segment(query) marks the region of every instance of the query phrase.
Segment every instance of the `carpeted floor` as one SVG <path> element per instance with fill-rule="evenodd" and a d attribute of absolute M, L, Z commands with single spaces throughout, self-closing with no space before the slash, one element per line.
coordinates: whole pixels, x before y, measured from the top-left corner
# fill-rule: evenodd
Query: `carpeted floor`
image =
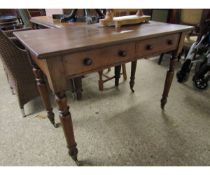
<path fill-rule="evenodd" d="M 78 145 L 79 153 L 78 158 L 84 165 L 91 166 L 112 166 L 125 165 L 129 166 L 136 165 L 154 165 L 159 166 L 170 165 L 174 166 L 183 165 L 210 165 L 210 93 L 209 89 L 205 91 L 199 91 L 194 88 L 190 79 L 186 84 L 178 84 L 175 77 L 174 79 L 165 112 L 161 112 L 160 103 L 168 60 L 165 59 L 163 65 L 157 65 L 157 60 L 139 60 L 137 68 L 135 90 L 134 94 L 131 93 L 128 84 L 129 80 L 121 83 L 118 89 L 113 87 L 115 81 L 111 81 L 106 84 L 104 92 L 99 92 L 97 84 L 98 76 L 97 74 L 88 75 L 83 82 L 84 96 L 82 101 L 73 101 L 70 91 L 68 94 L 74 126 L 76 140 Z M 52 127 L 47 118 L 39 98 L 27 104 L 25 108 L 29 116 L 22 118 L 15 95 L 11 94 L 2 66 L 0 65 L 0 151 L 0 165 L 53 165 L 57 166 L 62 165 L 71 166 L 75 164 L 68 155 L 65 141 L 61 126 L 56 129 Z M 52 96 L 52 103 L 54 104 L 56 116 L 56 121 L 59 122 L 58 113 Z M 130 64 L 127 64 L 128 78 L 130 74 Z"/>

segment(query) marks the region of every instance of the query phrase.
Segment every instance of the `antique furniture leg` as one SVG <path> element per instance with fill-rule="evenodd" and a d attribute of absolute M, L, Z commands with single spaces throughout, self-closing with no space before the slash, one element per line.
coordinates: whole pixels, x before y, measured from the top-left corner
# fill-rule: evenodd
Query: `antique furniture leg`
<path fill-rule="evenodd" d="M 25 112 L 24 107 L 20 107 L 21 111 L 22 117 L 26 117 L 26 116 Z"/>
<path fill-rule="evenodd" d="M 175 66 L 175 62 L 177 57 L 175 53 L 173 53 L 171 59 L 170 58 L 169 71 L 168 69 L 167 74 L 166 76 L 164 88 L 162 97 L 161 102 L 161 107 L 164 111 L 165 104 L 167 103 L 167 99 L 171 85 L 173 79 Z"/>
<path fill-rule="evenodd" d="M 134 89 L 133 88 L 135 83 L 134 79 L 135 81 L 135 75 L 137 63 L 137 61 L 132 61 L 131 64 L 131 71 L 130 84 L 130 88 L 133 93 L 134 91 Z"/>
<path fill-rule="evenodd" d="M 78 164 L 77 156 L 78 152 L 76 145 L 77 147 L 77 145 L 75 141 L 73 127 L 71 116 L 70 111 L 69 113 L 69 108 L 67 104 L 67 100 L 66 96 L 64 92 L 57 92 L 59 93 L 55 93 L 56 101 L 58 105 L 59 109 L 59 115 L 60 119 L 63 129 L 67 144 L 68 150 L 69 148 L 69 154 L 76 163 Z"/>
<path fill-rule="evenodd" d="M 14 91 L 13 87 L 10 86 L 11 91 L 12 95 L 16 95 L 15 91 Z"/>
<path fill-rule="evenodd" d="M 103 83 L 104 83 L 102 79 L 103 75 L 103 70 L 99 71 L 98 70 L 99 78 L 98 82 L 99 88 L 100 89 L 98 90 L 103 91 L 104 87 L 103 89 Z"/>
<path fill-rule="evenodd" d="M 74 81 L 75 88 L 77 99 L 77 100 L 81 100 L 82 98 L 82 77 L 76 77 L 76 79 L 75 77 L 73 81 Z"/>
<path fill-rule="evenodd" d="M 71 79 L 70 81 L 72 89 L 73 99 L 81 100 L 82 98 L 82 81 L 81 77 L 79 77 L 77 78 Z"/>
<path fill-rule="evenodd" d="M 104 89 L 104 88 L 103 84 L 108 81 L 113 79 L 114 77 L 115 79 L 115 83 L 116 81 L 118 82 L 117 85 L 118 83 L 117 87 L 119 84 L 119 79 L 117 81 L 116 78 L 116 73 L 118 78 L 119 77 L 120 79 L 120 75 L 122 74 L 125 81 L 126 79 L 127 81 L 127 76 L 125 64 L 122 64 L 122 68 L 122 73 L 117 71 L 120 71 L 121 71 L 121 70 L 119 70 L 119 66 L 116 70 L 117 65 L 115 68 L 115 75 L 111 77 L 107 76 L 108 75 L 103 74 L 103 70 L 98 71 L 99 77 L 98 84 L 100 92 L 101 91 L 105 90 Z M 108 72 L 111 71 L 111 68 L 108 68 Z M 107 78 L 103 80 L 103 76 Z"/>
<path fill-rule="evenodd" d="M 126 67 L 125 64 L 122 64 L 122 72 L 124 80 L 128 80 L 127 79 Z"/>
<path fill-rule="evenodd" d="M 162 61 L 164 54 L 165 53 L 161 53 L 160 58 L 159 56 L 158 64 L 160 65 Z"/>
<path fill-rule="evenodd" d="M 117 66 L 115 66 L 115 85 L 117 88 L 119 84 L 120 74 L 121 69 L 121 65 Z"/>
<path fill-rule="evenodd" d="M 58 126 L 55 122 L 54 118 L 54 114 L 52 109 L 49 97 L 49 93 L 47 88 L 46 83 L 44 79 L 42 71 L 39 69 L 37 65 L 33 64 L 32 63 L 33 68 L 33 72 L 35 76 L 38 89 L 39 92 L 43 103 L 45 107 L 47 112 L 47 116 L 48 118 L 55 128 L 59 127 Z"/>
<path fill-rule="evenodd" d="M 71 79 L 70 82 L 71 86 L 72 94 L 74 101 L 76 98 L 76 94 L 75 96 L 76 90 L 74 80 L 75 79 Z"/>

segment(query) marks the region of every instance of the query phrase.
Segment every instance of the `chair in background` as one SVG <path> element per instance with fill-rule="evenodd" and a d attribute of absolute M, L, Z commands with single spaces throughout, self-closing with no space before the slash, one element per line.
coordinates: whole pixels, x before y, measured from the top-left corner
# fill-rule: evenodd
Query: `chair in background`
<path fill-rule="evenodd" d="M 104 83 L 115 78 L 116 78 L 116 72 L 115 75 L 111 76 L 109 76 L 103 72 L 105 71 L 103 70 L 100 71 L 98 71 L 99 77 L 98 84 L 100 92 L 101 91 L 105 90 L 104 89 Z M 127 65 L 124 64 L 120 65 L 120 70 L 122 66 L 122 72 L 119 74 L 124 76 L 123 77 L 124 81 L 127 80 L 126 66 Z M 106 72 L 110 72 L 111 70 L 111 68 L 106 69 L 109 70 Z M 105 77 L 105 79 L 102 78 Z M 115 68 L 116 70 L 116 67 Z"/>
<path fill-rule="evenodd" d="M 168 22 L 169 21 L 170 11 L 169 9 L 152 9 L 151 12 L 151 20 L 155 21 L 164 22 Z"/>
<path fill-rule="evenodd" d="M 44 16 L 42 15 L 46 14 L 47 10 L 44 13 L 42 9 L 40 11 L 28 9 L 18 9 L 18 11 L 23 22 L 23 28 L 19 30 L 27 30 L 32 29 L 32 25 L 30 21 L 31 17 L 39 15 L 40 15 Z M 78 78 L 73 79 L 75 80 L 71 79 L 70 82 L 69 88 L 72 92 L 73 98 L 77 98 L 77 100 L 80 100 L 82 97 L 82 87 L 80 86 L 81 82 L 82 81 Z M 7 36 L 12 37 L 13 37 L 13 31 L 6 31 Z M 49 9 L 52 10 L 54 9 Z M 37 29 L 39 29 L 38 27 Z M 18 31 L 17 29 L 16 31 Z"/>
<path fill-rule="evenodd" d="M 27 9 L 31 17 L 42 16 L 46 16 L 46 12 L 45 9 Z"/>
<path fill-rule="evenodd" d="M 31 17 L 30 13 L 28 9 L 18 9 L 18 11 L 23 22 L 24 27 L 31 27 L 32 26 L 30 21 Z"/>
<path fill-rule="evenodd" d="M 46 14 L 45 10 L 43 9 L 18 9 L 19 16 L 21 17 L 22 22 L 25 28 L 26 27 L 32 27 L 31 23 L 30 21 L 31 17 L 40 16 L 45 16 Z"/>
<path fill-rule="evenodd" d="M 0 26 L 1 30 L 10 30 L 14 29 L 21 28 L 23 24 L 21 19 L 20 14 L 19 14 L 17 9 L 0 9 Z"/>
<path fill-rule="evenodd" d="M 106 11 L 105 10 L 95 9 L 63 9 L 63 13 L 65 14 L 65 18 L 62 19 L 63 22 L 71 20 L 74 21 L 86 22 L 86 23 L 90 24 L 92 23 L 88 23 L 87 17 L 91 17 L 95 16 L 96 18 L 99 17 L 101 18 L 105 16 L 106 15 L 102 13 Z M 101 91 L 103 91 L 104 87 L 104 83 L 115 78 L 116 80 L 116 72 L 114 76 L 109 76 L 106 74 L 104 74 L 104 70 L 100 70 L 102 71 L 98 71 L 99 77 L 98 84 L 100 92 Z M 124 9 L 122 10 L 119 9 L 115 11 L 115 16 L 125 15 L 129 15 L 132 12 L 136 13 L 137 10 L 134 9 L 130 10 L 126 10 Z M 126 68 L 124 63 L 122 66 L 122 73 L 125 81 L 127 79 Z M 117 66 L 118 71 L 120 67 L 121 70 L 121 66 Z M 112 68 L 108 68 L 108 73 L 111 69 Z M 96 20 L 93 20 L 93 22 L 96 22 Z M 102 78 L 105 77 L 105 79 Z M 119 74 L 118 77 L 120 76 Z M 87 13 L 88 11 L 88 15 Z"/>
<path fill-rule="evenodd" d="M 0 52 L 1 58 L 5 72 L 7 76 L 8 81 L 13 93 L 17 95 L 19 104 L 23 117 L 27 116 L 26 115 L 24 111 L 24 105 L 31 100 L 38 96 L 39 96 L 35 82 L 35 79 L 31 69 L 31 66 L 29 62 L 29 56 L 26 50 L 23 50 L 23 48 L 18 47 L 12 40 L 16 40 L 13 38 L 10 40 L 3 31 L 0 31 Z"/>
<path fill-rule="evenodd" d="M 177 23 L 182 24 L 190 25 L 195 27 L 195 29 L 185 37 L 184 44 L 184 46 L 181 54 L 179 55 L 178 60 L 180 60 L 182 52 L 183 54 L 184 52 L 186 57 L 187 52 L 191 46 L 195 41 L 197 41 L 200 31 L 200 25 L 201 21 L 204 11 L 203 9 L 182 9 L 180 10 L 176 10 L 177 14 L 178 12 L 179 19 L 175 21 L 177 21 Z M 159 64 L 161 64 L 163 58 L 165 53 L 162 53 L 159 58 L 158 63 Z"/>
<path fill-rule="evenodd" d="M 102 70 L 98 72 L 99 74 L 99 78 L 98 83 L 100 92 L 101 91 L 103 91 L 104 87 L 104 83 L 115 78 L 116 80 L 116 76 L 118 76 L 123 75 L 123 79 L 126 80 L 127 80 L 127 77 L 126 66 L 127 65 L 123 64 L 119 66 L 116 66 L 115 69 L 115 75 L 110 77 L 106 74 L 104 74 L 104 70 Z M 123 16 L 128 15 L 136 14 L 137 10 L 138 9 L 116 9 L 118 10 L 114 10 L 114 15 L 115 17 L 119 16 Z M 121 69 L 122 66 L 122 73 L 121 71 L 120 75 L 116 75 L 116 69 Z M 109 67 L 108 72 L 112 69 L 110 68 Z M 102 78 L 105 77 L 105 79 Z M 116 83 L 115 84 L 116 86 Z"/>

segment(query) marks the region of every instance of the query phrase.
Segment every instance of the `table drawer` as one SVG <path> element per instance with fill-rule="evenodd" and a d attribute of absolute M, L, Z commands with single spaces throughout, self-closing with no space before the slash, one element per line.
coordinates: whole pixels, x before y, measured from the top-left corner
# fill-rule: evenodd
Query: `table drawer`
<path fill-rule="evenodd" d="M 146 40 L 138 41 L 136 45 L 136 50 L 138 58 L 139 57 L 150 56 L 162 53 L 169 51 L 171 51 L 177 48 L 180 34 L 173 34 L 171 35 L 170 35 L 162 37 L 153 38 Z"/>
<path fill-rule="evenodd" d="M 89 72 L 97 71 L 98 70 L 103 69 L 110 66 L 125 62 L 127 62 L 134 58 L 135 54 L 135 44 L 133 43 L 125 43 L 127 44 L 123 44 L 106 47 L 97 49 L 95 49 L 88 51 L 84 51 L 71 54 L 67 55 L 63 57 L 63 63 L 66 75 L 68 76 L 72 76 Z"/>

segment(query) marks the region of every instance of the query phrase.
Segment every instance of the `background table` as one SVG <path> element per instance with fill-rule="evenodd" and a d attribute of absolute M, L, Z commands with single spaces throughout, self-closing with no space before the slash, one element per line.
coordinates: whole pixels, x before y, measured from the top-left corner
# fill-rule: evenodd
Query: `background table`
<path fill-rule="evenodd" d="M 61 24 L 60 20 L 56 19 L 51 18 L 53 17 L 45 16 L 40 16 L 36 17 L 32 17 L 30 21 L 32 24 L 33 28 L 37 29 L 38 28 L 59 28 L 68 27 L 72 25 L 83 25 L 83 23 L 79 22 L 62 22 Z"/>

